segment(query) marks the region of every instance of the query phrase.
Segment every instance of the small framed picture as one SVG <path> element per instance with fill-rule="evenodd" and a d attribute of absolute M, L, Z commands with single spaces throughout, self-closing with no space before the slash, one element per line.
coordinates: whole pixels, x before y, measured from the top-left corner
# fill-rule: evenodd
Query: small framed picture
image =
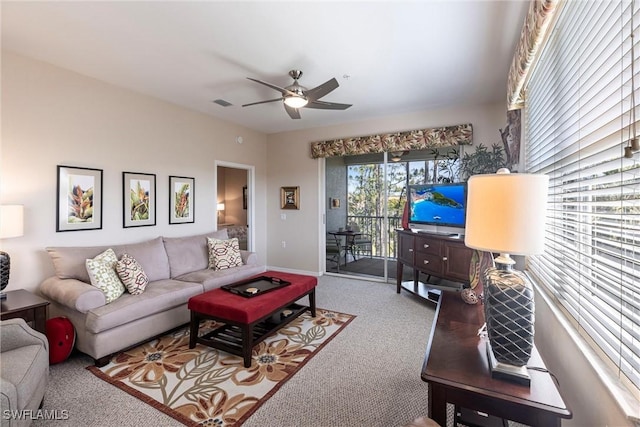
<path fill-rule="evenodd" d="M 151 174 L 128 172 L 123 172 L 123 228 L 145 226 L 156 226 L 156 174 Z"/>
<path fill-rule="evenodd" d="M 340 199 L 336 198 L 331 198 L 330 201 L 330 205 L 331 209 L 339 209 L 341 204 Z"/>
<path fill-rule="evenodd" d="M 299 209 L 299 187 L 281 187 L 281 209 Z"/>
<path fill-rule="evenodd" d="M 194 223 L 194 200 L 195 190 L 194 192 L 195 179 L 189 177 L 169 176 L 169 224 L 173 224 Z"/>
<path fill-rule="evenodd" d="M 247 195 L 248 197 L 247 190 L 247 185 L 243 186 L 243 209 L 246 210 L 247 208 L 247 202 L 248 204 Z"/>
<path fill-rule="evenodd" d="M 57 165 L 57 197 L 56 232 L 102 229 L 102 184 L 103 170 L 68 166 Z"/>

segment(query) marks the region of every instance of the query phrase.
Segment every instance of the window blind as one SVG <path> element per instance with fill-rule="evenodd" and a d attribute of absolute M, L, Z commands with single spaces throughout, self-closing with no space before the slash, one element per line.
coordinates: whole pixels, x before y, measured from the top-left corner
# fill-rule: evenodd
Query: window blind
<path fill-rule="evenodd" d="M 567 1 L 563 8 L 527 84 L 525 104 L 525 165 L 527 172 L 547 174 L 550 178 L 545 254 L 528 258 L 528 269 L 556 298 L 575 319 L 577 323 L 618 369 L 620 378 L 640 389 L 640 152 L 632 159 L 623 159 L 623 149 L 629 137 L 631 116 L 631 48 L 635 49 L 635 72 L 639 71 L 640 43 L 638 5 L 631 2 L 599 2 Z M 640 84 L 640 76 L 635 76 L 635 87 Z M 635 37 L 631 38 L 632 24 Z M 640 99 L 636 88 L 636 100 Z"/>

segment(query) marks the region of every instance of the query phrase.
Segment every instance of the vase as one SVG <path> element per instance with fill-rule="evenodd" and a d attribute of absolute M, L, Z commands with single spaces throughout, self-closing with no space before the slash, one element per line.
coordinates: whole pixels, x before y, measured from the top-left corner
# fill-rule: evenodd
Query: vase
<path fill-rule="evenodd" d="M 410 203 L 406 202 L 404 208 L 402 217 L 401 222 L 402 228 L 405 230 L 409 230 L 409 204 Z"/>

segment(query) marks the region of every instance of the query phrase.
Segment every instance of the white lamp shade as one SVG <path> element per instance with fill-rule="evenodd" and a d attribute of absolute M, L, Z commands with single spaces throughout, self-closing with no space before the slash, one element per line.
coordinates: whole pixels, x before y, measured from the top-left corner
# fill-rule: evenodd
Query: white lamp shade
<path fill-rule="evenodd" d="M 23 205 L 0 205 L 0 239 L 23 236 Z"/>
<path fill-rule="evenodd" d="M 499 173 L 473 176 L 468 180 L 468 188 L 465 235 L 465 245 L 478 250 L 518 255 L 532 255 L 542 253 L 544 249 L 544 236 L 549 177 L 545 175 Z"/>
<path fill-rule="evenodd" d="M 225 204 L 223 203 L 218 203 L 217 206 L 217 211 L 224 211 L 225 209 Z"/>

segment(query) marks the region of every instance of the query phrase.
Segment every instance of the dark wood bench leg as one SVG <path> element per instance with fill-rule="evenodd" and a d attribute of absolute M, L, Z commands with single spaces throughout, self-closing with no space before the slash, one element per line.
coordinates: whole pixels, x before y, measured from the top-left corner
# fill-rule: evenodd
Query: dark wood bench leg
<path fill-rule="evenodd" d="M 252 360 L 253 338 L 252 334 L 253 326 L 252 324 L 248 324 L 241 327 L 242 331 L 242 349 L 244 365 L 245 368 L 250 368 Z"/>
<path fill-rule="evenodd" d="M 310 312 L 311 312 L 312 317 L 316 317 L 316 306 L 315 293 L 315 289 L 313 289 L 309 295 Z"/>
<path fill-rule="evenodd" d="M 190 331 L 189 348 L 192 349 L 195 347 L 197 338 L 198 336 L 199 324 L 200 322 L 197 313 L 191 310 Z"/>

